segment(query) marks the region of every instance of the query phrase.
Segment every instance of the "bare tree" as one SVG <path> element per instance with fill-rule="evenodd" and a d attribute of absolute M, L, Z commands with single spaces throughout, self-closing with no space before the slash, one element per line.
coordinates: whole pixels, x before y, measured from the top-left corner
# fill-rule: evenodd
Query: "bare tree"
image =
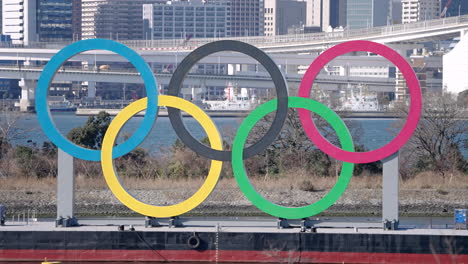
<path fill-rule="evenodd" d="M 404 162 L 402 165 L 402 176 L 410 176 L 418 171 L 431 170 L 436 172 L 445 178 L 447 172 L 458 170 L 465 171 L 468 169 L 467 161 L 460 152 L 460 147 L 468 145 L 468 139 L 466 136 L 468 132 L 468 123 L 464 118 L 464 114 L 461 108 L 457 104 L 456 98 L 452 94 L 446 93 L 439 94 L 425 94 L 423 102 L 423 109 L 421 118 L 418 126 L 414 134 L 405 147 L 402 154 Z M 407 107 L 400 107 L 399 110 L 407 114 Z M 400 128 L 403 123 L 399 123 Z"/>
<path fill-rule="evenodd" d="M 269 174 L 273 174 L 301 168 L 311 172 L 311 174 L 322 176 L 329 176 L 337 174 L 339 166 L 338 162 L 318 149 L 310 140 L 305 132 L 298 116 L 297 109 L 289 109 L 288 116 L 281 132 L 276 139 L 265 151 L 251 159 L 246 160 L 246 167 L 252 174 L 263 174 L 267 178 Z M 270 127 L 275 114 L 269 114 L 256 124 L 247 140 L 247 144 L 252 144 L 265 134 Z M 327 121 L 314 114 L 313 116 L 315 124 L 323 136 L 333 144 L 337 146 L 341 146 L 335 131 L 330 126 Z M 345 122 L 352 135 L 357 147 L 361 151 L 364 149 L 356 142 L 359 142 L 359 136 L 362 135 L 362 127 L 355 122 L 346 120 Z"/>
<path fill-rule="evenodd" d="M 0 114 L 0 138 L 7 141 L 7 142 L 12 142 L 12 140 L 18 139 L 22 137 L 26 131 L 25 131 L 21 129 L 17 126 L 19 121 L 23 118 L 24 118 L 24 114 L 22 113 L 11 111 L 1 111 Z"/>

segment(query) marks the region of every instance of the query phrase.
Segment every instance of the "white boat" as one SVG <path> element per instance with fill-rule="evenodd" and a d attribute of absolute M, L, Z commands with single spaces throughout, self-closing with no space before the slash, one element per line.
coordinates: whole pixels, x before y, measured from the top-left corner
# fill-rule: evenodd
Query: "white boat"
<path fill-rule="evenodd" d="M 77 107 L 63 96 L 49 96 L 48 98 L 48 102 L 49 110 L 52 112 L 75 112 L 77 109 Z"/>
<path fill-rule="evenodd" d="M 234 89 L 230 87 L 225 89 L 225 100 L 202 100 L 203 105 L 207 111 L 250 111 L 258 105 L 258 101 L 255 96 L 249 96 L 248 89 L 246 88 L 241 88 L 241 93 L 237 95 L 234 94 Z"/>
<path fill-rule="evenodd" d="M 366 95 L 368 94 L 363 95 L 362 86 L 363 85 L 359 85 L 359 94 L 357 95 L 354 94 L 353 88 L 348 87 L 351 93 L 351 96 L 347 97 L 346 96 L 342 97 L 342 105 L 339 110 L 341 111 L 362 112 L 377 112 L 382 110 L 379 106 L 377 95 Z"/>

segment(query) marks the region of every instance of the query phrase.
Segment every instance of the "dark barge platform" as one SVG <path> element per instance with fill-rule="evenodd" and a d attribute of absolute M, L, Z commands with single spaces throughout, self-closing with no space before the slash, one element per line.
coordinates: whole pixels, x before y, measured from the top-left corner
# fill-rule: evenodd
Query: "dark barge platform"
<path fill-rule="evenodd" d="M 361 228 L 318 228 L 313 231 L 301 232 L 300 228 L 278 229 L 273 226 L 227 226 L 219 227 L 195 226 L 179 228 L 160 227 L 150 228 L 135 226 L 136 231 L 118 231 L 116 226 L 84 226 L 68 228 L 55 228 L 54 222 L 42 222 L 25 226 L 15 225 L 0 227 L 0 263 L 26 262 L 39 263 L 46 258 L 50 260 L 68 262 L 114 262 L 125 261 L 148 262 L 245 262 L 288 263 L 468 263 L 468 230 L 436 229 L 406 229 L 394 231 L 385 231 L 381 229 Z"/>

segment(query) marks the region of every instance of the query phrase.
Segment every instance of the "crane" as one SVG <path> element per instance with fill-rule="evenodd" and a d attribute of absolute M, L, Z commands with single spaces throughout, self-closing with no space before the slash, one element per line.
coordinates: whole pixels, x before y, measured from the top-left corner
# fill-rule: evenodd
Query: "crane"
<path fill-rule="evenodd" d="M 452 0 L 448 0 L 447 3 L 444 8 L 440 15 L 440 18 L 442 18 L 446 16 L 446 13 L 449 7 L 452 2 Z"/>

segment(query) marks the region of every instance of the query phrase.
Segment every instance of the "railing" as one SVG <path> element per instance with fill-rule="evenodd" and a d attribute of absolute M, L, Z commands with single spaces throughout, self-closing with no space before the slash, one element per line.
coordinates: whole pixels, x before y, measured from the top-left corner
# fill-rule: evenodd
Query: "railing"
<path fill-rule="evenodd" d="M 191 50 L 192 49 L 213 41 L 229 39 L 241 41 L 263 48 L 273 47 L 285 43 L 289 44 L 300 43 L 325 43 L 330 40 L 339 41 L 346 39 L 350 39 L 377 36 L 384 36 L 410 33 L 419 31 L 422 29 L 446 29 L 451 26 L 456 26 L 462 24 L 468 24 L 468 15 L 452 17 L 441 19 L 430 20 L 412 23 L 359 29 L 345 30 L 337 32 L 310 33 L 304 34 L 294 34 L 275 36 L 241 37 L 231 38 L 220 38 L 192 39 L 186 42 L 182 39 L 160 40 L 129 40 L 120 42 L 128 46 L 136 49 L 145 48 L 171 48 L 175 51 Z M 30 48 L 53 49 L 60 49 L 73 42 L 52 43 L 47 43 L 41 42 L 31 43 L 26 47 L 19 45 L 7 45 L 2 47 L 9 48 Z"/>

